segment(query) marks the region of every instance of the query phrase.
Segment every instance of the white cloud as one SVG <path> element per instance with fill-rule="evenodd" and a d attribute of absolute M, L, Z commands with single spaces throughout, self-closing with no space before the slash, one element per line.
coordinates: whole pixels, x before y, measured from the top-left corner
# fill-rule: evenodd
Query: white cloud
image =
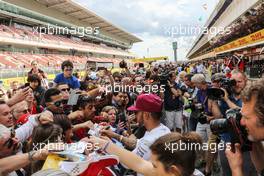
<path fill-rule="evenodd" d="M 147 56 L 168 56 L 173 60 L 172 41 L 178 41 L 178 59 L 185 59 L 186 54 L 195 38 L 195 35 L 175 36 L 171 36 L 165 33 L 166 32 L 166 28 L 180 25 L 201 26 L 204 24 L 219 0 L 161 0 L 88 0 L 90 1 L 82 0 L 75 0 L 77 1 L 112 23 L 123 28 L 127 31 L 135 34 L 143 40 L 143 42 L 134 44 L 132 51 L 140 57 Z M 204 8 L 204 4 L 206 4 L 207 9 Z"/>
<path fill-rule="evenodd" d="M 132 49 L 132 52 L 136 53 L 138 57 L 149 57 L 168 56 L 172 62 L 174 59 L 174 55 L 172 47 L 172 42 L 177 41 L 178 45 L 177 56 L 178 60 L 185 60 L 185 57 L 191 43 L 194 41 L 195 37 L 193 36 L 182 36 L 174 39 L 174 38 L 160 36 L 156 36 L 150 35 L 148 33 L 144 33 L 139 36 L 140 38 L 144 38 L 144 42 L 140 43 L 136 43 Z"/>

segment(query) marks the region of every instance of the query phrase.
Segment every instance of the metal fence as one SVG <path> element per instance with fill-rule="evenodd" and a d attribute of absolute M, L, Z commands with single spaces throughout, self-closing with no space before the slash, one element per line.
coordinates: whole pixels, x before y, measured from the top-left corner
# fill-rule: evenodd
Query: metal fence
<path fill-rule="evenodd" d="M 0 79 L 11 78 L 22 77 L 26 77 L 28 72 L 31 70 L 28 68 L 18 68 L 16 69 L 0 69 Z M 48 67 L 41 67 L 40 69 L 44 71 L 45 73 L 50 74 L 57 74 L 61 72 L 61 70 L 60 68 Z M 75 71 L 77 70 L 82 71 L 84 68 L 84 66 L 75 66 Z"/>

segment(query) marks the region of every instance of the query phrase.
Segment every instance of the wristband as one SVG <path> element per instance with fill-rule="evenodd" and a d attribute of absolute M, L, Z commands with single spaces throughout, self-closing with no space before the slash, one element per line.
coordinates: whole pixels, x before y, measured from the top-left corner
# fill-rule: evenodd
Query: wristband
<path fill-rule="evenodd" d="M 33 157 L 36 153 L 36 151 L 30 151 L 28 154 L 28 159 L 31 163 L 32 162 L 34 161 Z"/>

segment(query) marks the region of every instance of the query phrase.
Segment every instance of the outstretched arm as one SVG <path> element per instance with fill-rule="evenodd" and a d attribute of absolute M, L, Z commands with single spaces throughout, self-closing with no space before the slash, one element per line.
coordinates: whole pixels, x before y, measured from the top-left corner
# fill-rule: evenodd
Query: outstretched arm
<path fill-rule="evenodd" d="M 129 168 L 137 172 L 138 173 L 144 174 L 146 176 L 151 176 L 155 175 L 154 171 L 153 166 L 151 163 L 151 162 L 145 160 L 133 153 L 127 150 L 121 148 L 111 142 L 100 138 L 95 137 L 90 137 L 89 139 L 87 138 L 82 140 L 86 140 L 85 141 L 93 144 L 98 146 L 98 144 L 100 148 L 105 150 L 107 153 L 112 154 L 118 156 L 121 163 L 125 165 Z"/>

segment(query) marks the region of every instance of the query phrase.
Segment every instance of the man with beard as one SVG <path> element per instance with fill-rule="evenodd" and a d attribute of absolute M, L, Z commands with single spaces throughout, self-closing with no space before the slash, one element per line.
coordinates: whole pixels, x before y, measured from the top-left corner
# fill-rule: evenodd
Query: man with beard
<path fill-rule="evenodd" d="M 225 89 L 225 95 L 223 99 L 224 100 L 220 102 L 220 110 L 224 118 L 226 118 L 225 113 L 228 109 L 241 108 L 242 104 L 241 93 L 246 86 L 247 82 L 247 78 L 246 75 L 238 70 L 233 70 L 231 74 L 231 80 L 235 80 L 236 81 L 236 85 L 232 88 L 232 95 L 228 95 L 227 91 Z M 257 175 L 256 170 L 254 167 L 250 158 L 250 153 L 245 151 L 242 155 L 245 162 L 243 164 L 243 171 L 244 175 L 252 176 Z M 231 170 L 224 152 L 224 150 L 220 150 L 222 151 L 219 151 L 220 160 L 223 172 L 227 175 L 231 175 Z M 225 133 L 220 135 L 221 138 L 221 142 L 227 143 L 231 142 L 231 138 L 229 133 Z"/>
<path fill-rule="evenodd" d="M 248 139 L 253 142 L 252 147 L 252 151 L 250 152 L 252 161 L 255 167 L 260 174 L 260 175 L 264 175 L 264 155 L 263 157 L 264 147 L 263 143 L 264 139 L 264 103 L 263 99 L 264 85 L 264 79 L 262 79 L 250 84 L 243 90 L 242 95 L 243 104 L 241 110 L 242 118 L 240 122 L 246 128 L 248 135 Z M 235 152 L 229 151 L 231 150 L 226 150 L 226 154 L 232 171 L 232 176 L 243 176 L 244 172 L 243 171 L 243 161 L 246 161 L 241 152 L 240 144 L 235 144 Z"/>
<path fill-rule="evenodd" d="M 163 125 L 160 121 L 162 114 L 162 109 L 163 103 L 161 99 L 157 95 L 153 94 L 142 94 L 140 95 L 139 95 L 135 103 L 135 105 L 128 108 L 129 111 L 133 111 L 135 114 L 137 121 L 138 124 L 143 126 L 147 129 L 146 130 L 145 134 L 140 139 L 136 139 L 136 138 L 131 136 L 129 137 L 125 137 L 125 136 L 113 133 L 111 130 L 102 130 L 102 134 L 103 134 L 111 138 L 114 138 L 118 140 L 122 143 L 127 147 L 134 150 L 132 152 L 143 158 L 146 160 L 150 160 L 150 148 L 149 148 L 152 143 L 161 136 L 170 133 L 170 129 Z"/>

